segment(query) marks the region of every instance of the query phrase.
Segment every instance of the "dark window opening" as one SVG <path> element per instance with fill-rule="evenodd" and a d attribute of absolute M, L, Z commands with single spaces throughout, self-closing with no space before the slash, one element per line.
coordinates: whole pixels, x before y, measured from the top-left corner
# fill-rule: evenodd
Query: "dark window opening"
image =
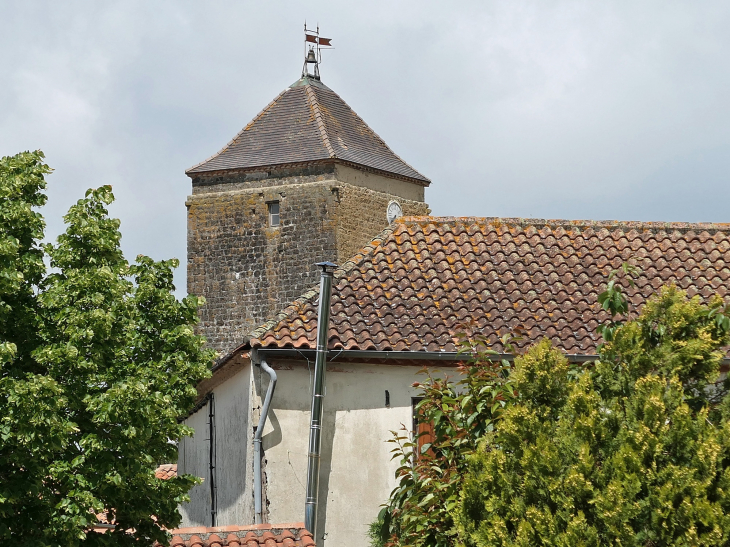
<path fill-rule="evenodd" d="M 280 225 L 280 206 L 279 202 L 269 202 L 268 205 L 269 222 L 269 226 L 276 227 Z"/>

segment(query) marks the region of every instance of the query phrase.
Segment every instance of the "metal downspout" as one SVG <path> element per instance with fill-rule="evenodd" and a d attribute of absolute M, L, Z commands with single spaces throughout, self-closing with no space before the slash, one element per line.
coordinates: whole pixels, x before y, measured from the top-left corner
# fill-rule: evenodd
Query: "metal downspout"
<path fill-rule="evenodd" d="M 212 391 L 207 397 L 208 410 L 209 456 L 209 483 L 211 502 L 211 527 L 217 526 L 217 482 L 216 471 L 217 449 L 215 414 L 215 397 Z"/>
<path fill-rule="evenodd" d="M 325 379 L 331 292 L 334 265 L 330 261 L 316 264 L 322 269 L 320 282 L 316 353 L 313 386 L 310 429 L 305 510 L 305 528 L 313 534 L 315 543 L 320 542 L 317 527 L 319 480 L 320 470 L 321 423 L 322 417 Z"/>
<path fill-rule="evenodd" d="M 266 360 L 262 358 L 259 366 L 268 374 L 270 379 L 265 398 L 262 407 L 259 422 L 253 439 L 254 447 L 254 488 L 255 510 L 255 524 L 263 524 L 262 491 L 261 448 L 263 432 L 272 397 L 277 383 L 277 376 L 274 370 L 267 364 Z"/>

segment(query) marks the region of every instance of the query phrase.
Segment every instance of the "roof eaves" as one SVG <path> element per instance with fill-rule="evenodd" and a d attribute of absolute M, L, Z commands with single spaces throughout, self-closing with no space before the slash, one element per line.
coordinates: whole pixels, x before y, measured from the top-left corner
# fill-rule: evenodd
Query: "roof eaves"
<path fill-rule="evenodd" d="M 269 170 L 286 169 L 305 167 L 314 165 L 331 164 L 342 160 L 330 158 L 322 158 L 303 161 L 267 164 L 247 167 L 223 168 L 218 168 L 214 170 L 193 173 L 196 175 L 207 176 L 215 176 L 223 174 L 240 173 L 247 173 L 260 172 Z"/>
<path fill-rule="evenodd" d="M 290 88 L 287 88 L 278 95 L 264 108 L 240 131 L 220 150 L 208 158 L 186 170 L 185 172 L 188 176 L 197 173 L 206 171 L 198 169 L 203 166 L 226 151 L 229 147 L 235 143 L 238 138 L 269 110 L 274 106 L 277 102 Z"/>
<path fill-rule="evenodd" d="M 386 177 L 409 182 L 426 187 L 430 186 L 430 180 L 415 178 L 385 170 L 375 168 L 370 166 L 336 157 L 326 158 L 295 162 L 266 164 L 248 167 L 224 168 L 218 168 L 213 170 L 199 171 L 192 173 L 187 172 L 190 176 L 194 175 L 209 176 L 216 176 L 222 174 L 257 172 L 268 170 L 283 169 L 302 167 L 313 165 L 317 165 L 337 163 L 351 167 L 366 172 L 377 174 Z"/>
<path fill-rule="evenodd" d="M 336 162 L 355 168 L 362 171 L 369 172 L 398 180 L 402 180 L 426 187 L 430 187 L 431 181 L 425 178 L 416 178 L 373 167 L 360 163 L 340 158 L 335 158 Z"/>
<path fill-rule="evenodd" d="M 214 372 L 225 364 L 231 359 L 235 357 L 242 352 L 250 348 L 250 344 L 249 337 L 244 337 L 244 341 L 232 350 L 218 357 L 213 363 L 211 368 L 211 372 Z"/>

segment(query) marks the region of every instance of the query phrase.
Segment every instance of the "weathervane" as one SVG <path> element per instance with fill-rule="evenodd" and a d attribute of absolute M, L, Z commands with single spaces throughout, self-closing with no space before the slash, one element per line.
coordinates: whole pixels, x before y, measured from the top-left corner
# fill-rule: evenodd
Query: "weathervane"
<path fill-rule="evenodd" d="M 305 59 L 302 73 L 302 77 L 309 77 L 320 80 L 319 67 L 321 60 L 321 47 L 331 47 L 331 43 L 332 39 L 319 36 L 319 26 L 317 25 L 316 30 L 308 29 L 305 21 L 304 27 L 305 37 L 304 45 L 305 47 Z M 309 65 L 314 64 L 313 73 L 309 73 Z"/>

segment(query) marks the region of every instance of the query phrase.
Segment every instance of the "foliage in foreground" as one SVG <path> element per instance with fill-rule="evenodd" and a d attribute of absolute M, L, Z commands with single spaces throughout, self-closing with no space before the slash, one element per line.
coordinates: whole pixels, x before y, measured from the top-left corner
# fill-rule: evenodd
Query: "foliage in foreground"
<path fill-rule="evenodd" d="M 646 304 L 639 318 L 615 329 L 611 341 L 603 345 L 600 363 L 572 378 L 565 358 L 544 340 L 517 360 L 509 382 L 519 394 L 519 400 L 506 409 L 498 428 L 483 439 L 476 454 L 472 457 L 455 517 L 460 544 L 485 546 L 726 545 L 730 539 L 730 407 L 724 386 L 716 381 L 724 347 L 730 342 L 723 302 L 714 298 L 707 307 L 673 287 L 666 287 Z"/>
<path fill-rule="evenodd" d="M 108 217 L 106 206 L 114 200 L 109 186 L 90 191 L 64 217 L 67 227 L 55 245 L 43 245 L 44 219 L 35 209 L 46 202 L 44 176 L 50 172 L 39 151 L 0 159 L 0 543 L 35 546 L 150 545 L 156 540 L 167 542 L 163 527 L 174 527 L 181 521 L 177 507 L 196 480 L 188 475 L 165 481 L 154 478 L 155 465 L 177 459 L 175 442 L 191 431 L 177 420 L 192 405 L 196 392 L 193 386 L 206 375 L 212 355 L 202 348 L 203 340 L 192 332 L 199 300 L 190 296 L 179 302 L 173 295 L 172 272 L 177 260 L 157 262 L 141 255 L 132 266 L 125 260 L 120 249 L 119 221 Z M 101 512 L 118 527 L 104 535 L 89 531 Z"/>
<path fill-rule="evenodd" d="M 378 547 L 385 545 L 426 545 L 441 546 L 452 545 L 456 537 L 452 513 L 456 507 L 467 464 L 466 457 L 475 451 L 479 441 L 486 433 L 491 432 L 504 406 L 514 397 L 511 388 L 504 388 L 510 365 L 509 361 L 496 359 L 494 352 L 487 349 L 486 339 L 474 331 L 474 326 L 465 324 L 459 349 L 464 355 L 466 363 L 459 367 L 459 380 L 436 376 L 424 369 L 425 381 L 413 384 L 421 390 L 424 398 L 416 407 L 420 421 L 433 424 L 433 441 L 423 445 L 418 455 L 418 440 L 411 439 L 407 431 L 393 432 L 393 458 L 398 459 L 400 464 L 396 473 L 399 483 L 370 529 L 371 544 Z M 512 336 L 505 336 L 502 341 L 506 348 L 512 352 Z"/>

